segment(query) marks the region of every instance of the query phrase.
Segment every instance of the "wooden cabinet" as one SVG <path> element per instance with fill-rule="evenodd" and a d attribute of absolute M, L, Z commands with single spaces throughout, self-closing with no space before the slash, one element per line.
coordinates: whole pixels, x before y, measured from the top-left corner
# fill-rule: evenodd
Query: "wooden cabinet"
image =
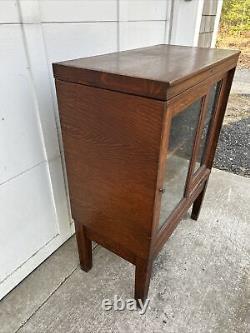
<path fill-rule="evenodd" d="M 145 300 L 148 290 L 153 260 L 190 206 L 193 205 L 191 217 L 197 219 L 199 214 L 211 168 L 237 60 L 239 55 L 238 51 L 162 45 L 105 55 L 62 62 L 53 65 L 59 108 L 72 213 L 75 222 L 80 261 L 83 270 L 88 271 L 92 265 L 91 241 L 94 241 L 117 254 L 135 265 L 135 298 Z"/>

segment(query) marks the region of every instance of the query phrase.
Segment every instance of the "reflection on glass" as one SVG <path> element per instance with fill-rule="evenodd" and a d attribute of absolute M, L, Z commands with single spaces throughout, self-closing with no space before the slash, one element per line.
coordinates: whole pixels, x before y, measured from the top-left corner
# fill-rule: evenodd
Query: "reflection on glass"
<path fill-rule="evenodd" d="M 207 136 L 210 127 L 211 121 L 216 104 L 220 89 L 220 82 L 217 83 L 211 87 L 208 98 L 208 105 L 205 117 L 204 125 L 202 131 L 201 137 L 199 150 L 197 156 L 194 172 L 199 168 L 202 163 L 203 156 L 206 145 Z"/>
<path fill-rule="evenodd" d="M 198 123 L 201 106 L 201 98 L 187 108 L 175 116 L 172 121 L 169 140 L 169 145 L 166 163 L 163 189 L 164 188 L 166 192 L 162 194 L 159 227 L 162 226 L 169 215 L 183 198 L 187 174 L 189 167 L 189 163 L 191 158 L 194 139 Z"/>

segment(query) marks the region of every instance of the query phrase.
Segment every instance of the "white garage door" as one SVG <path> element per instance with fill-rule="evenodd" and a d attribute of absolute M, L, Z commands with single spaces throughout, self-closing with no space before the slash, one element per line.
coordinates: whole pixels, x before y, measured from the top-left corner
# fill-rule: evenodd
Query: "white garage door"
<path fill-rule="evenodd" d="M 166 0 L 122 1 L 114 0 L 0 0 L 0 7 L 0 167 L 0 299 L 45 259 L 73 233 L 73 225 L 70 217 L 61 161 L 57 128 L 58 120 L 54 84 L 51 69 L 51 63 L 72 58 L 98 54 L 161 43 L 168 41 L 169 27 L 169 9 L 171 1 Z"/>

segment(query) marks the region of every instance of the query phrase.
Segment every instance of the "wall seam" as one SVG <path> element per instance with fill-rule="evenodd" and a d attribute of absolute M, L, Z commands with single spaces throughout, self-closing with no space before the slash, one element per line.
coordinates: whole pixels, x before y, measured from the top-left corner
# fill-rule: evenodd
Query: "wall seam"
<path fill-rule="evenodd" d="M 118 0 L 116 1 L 117 7 L 117 52 L 121 51 L 120 50 L 120 0 Z"/>
<path fill-rule="evenodd" d="M 47 46 L 45 40 L 44 31 L 42 27 L 43 22 L 40 22 L 41 33 L 44 52 L 47 66 L 47 70 L 50 89 L 49 88 L 50 92 L 53 110 L 53 114 L 56 127 L 57 137 L 57 142 L 60 154 L 59 156 L 61 161 L 63 177 L 63 186 L 65 191 L 67 203 L 67 208 L 69 221 L 69 225 L 71 225 L 73 221 L 72 220 L 69 193 L 67 175 L 66 171 L 66 167 L 64 157 L 64 151 L 63 147 L 62 136 L 59 117 L 57 102 L 54 97 L 53 90 L 55 88 L 52 84 L 52 82 L 50 78 L 50 72 L 48 59 L 49 59 Z M 54 192 L 53 185 L 51 177 L 51 175 L 49 175 L 50 180 L 51 184 L 51 188 L 53 195 L 53 200 L 55 201 L 54 196 Z M 57 218 L 58 227 L 60 231 L 60 224 L 58 220 L 57 207 L 55 202 L 55 209 L 55 210 Z M 38 5 L 40 17 L 41 19 L 41 12 L 40 1 L 38 0 Z M 48 166 L 49 168 L 49 163 Z"/>
<path fill-rule="evenodd" d="M 134 22 L 165 22 L 165 19 L 146 19 L 142 20 L 121 20 L 103 21 L 91 21 L 93 20 L 87 21 L 44 21 L 38 22 L 41 24 L 82 24 L 109 23 L 129 22 L 133 23 Z M 21 24 L 34 25 L 39 24 L 36 22 L 0 22 L 0 25 L 16 25 Z M 118 5 L 119 4 L 119 0 L 117 0 Z"/>
<path fill-rule="evenodd" d="M 166 43 L 170 44 L 172 31 L 173 17 L 173 1 L 175 0 L 166 0 L 167 2 L 165 26 L 164 41 Z M 168 34 L 167 32 L 168 29 Z"/>

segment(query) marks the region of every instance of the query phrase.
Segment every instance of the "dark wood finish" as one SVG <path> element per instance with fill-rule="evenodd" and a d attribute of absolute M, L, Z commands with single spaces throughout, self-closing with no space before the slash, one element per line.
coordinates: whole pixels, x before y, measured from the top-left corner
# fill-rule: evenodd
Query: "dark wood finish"
<path fill-rule="evenodd" d="M 135 265 L 135 299 L 145 300 L 148 292 L 153 260 L 190 206 L 193 204 L 192 219 L 198 218 L 209 177 L 230 89 L 239 52 L 226 50 L 194 48 L 164 45 L 158 45 L 151 47 L 89 58 L 68 61 L 53 65 L 55 78 L 62 131 L 72 213 L 74 219 L 81 267 L 86 271 L 92 267 L 92 256 L 91 241 L 95 241 Z M 171 154 L 168 142 L 173 117 L 183 111 L 198 98 L 204 98 L 196 131 L 184 195 L 177 206 L 166 219 L 165 224 L 159 229 L 159 220 L 162 197 L 164 193 L 163 186 L 166 160 L 166 156 Z M 204 159 L 200 168 L 193 173 L 201 137 L 201 132 L 207 107 L 207 100 L 210 87 L 222 79 L 222 84 L 208 136 Z"/>
<path fill-rule="evenodd" d="M 185 215 L 189 208 L 204 188 L 204 181 L 208 179 L 210 172 L 211 171 L 207 169 L 201 174 L 203 175 L 202 179 L 203 180 L 198 183 L 196 187 L 192 189 L 192 190 L 188 197 L 182 199 L 182 200 L 178 206 L 172 213 L 169 217 L 165 224 L 160 230 L 157 236 L 153 239 L 152 248 L 153 250 L 152 255 L 153 259 L 159 252 L 167 240 L 171 235 L 184 215 Z"/>
<path fill-rule="evenodd" d="M 75 227 L 78 250 L 79 255 L 80 265 L 83 270 L 87 272 L 92 268 L 92 241 L 87 236 L 85 228 L 83 225 L 75 220 Z"/>
<path fill-rule="evenodd" d="M 220 132 L 224 117 L 226 109 L 227 103 L 231 88 L 235 71 L 235 67 L 225 74 L 223 81 L 222 87 L 218 102 L 216 109 L 215 115 L 213 119 L 212 128 L 210 135 L 209 140 L 207 147 L 207 151 L 205 157 L 204 163 L 207 167 L 211 169 L 213 162 L 216 149 Z"/>
<path fill-rule="evenodd" d="M 205 114 L 206 116 L 205 110 L 207 109 L 208 99 L 208 92 L 207 95 L 203 97 L 202 98 L 201 108 L 197 127 L 196 133 L 192 150 L 192 156 L 191 158 L 190 165 L 186 181 L 185 190 L 185 196 L 189 196 L 188 195 L 194 186 L 192 186 L 193 174 L 196 159 L 198 152 L 202 131 L 202 127 L 205 119 Z"/>
<path fill-rule="evenodd" d="M 221 89 L 221 93 L 218 100 L 212 121 L 211 129 L 209 134 L 209 140 L 206 149 L 207 150 L 205 156 L 204 165 L 211 170 L 213 162 L 215 153 L 224 116 L 226 110 L 227 102 L 229 95 L 234 75 L 235 68 L 227 72 L 228 73 L 224 77 Z M 207 186 L 208 180 L 207 180 L 202 191 L 194 202 L 192 211 L 191 216 L 192 219 L 196 220 L 198 219 L 205 194 Z"/>
<path fill-rule="evenodd" d="M 189 86 L 195 85 L 202 81 L 215 72 L 222 72 L 235 66 L 239 52 L 234 50 L 211 49 L 205 48 L 194 48 L 182 46 L 173 46 L 163 44 L 149 47 L 86 58 L 77 59 L 54 64 L 53 67 L 55 77 L 65 81 L 80 83 L 86 85 L 108 89 L 143 96 L 164 100 L 174 96 L 185 90 Z"/>
<path fill-rule="evenodd" d="M 158 228 L 158 223 L 160 215 L 161 198 L 163 194 L 163 192 L 159 190 L 162 189 L 164 180 L 164 175 L 163 171 L 165 167 L 165 160 L 167 155 L 167 151 L 169 142 L 169 135 L 171 123 L 171 116 L 172 118 L 171 112 L 166 112 L 166 104 L 165 106 L 165 110 L 162 124 L 161 143 L 159 155 L 158 169 L 157 182 L 155 194 L 154 211 L 153 223 L 152 226 L 151 233 L 153 240 L 156 236 L 157 238 Z"/>
<path fill-rule="evenodd" d="M 146 258 L 149 252 L 155 190 L 158 166 L 158 159 L 161 140 L 161 132 L 164 107 L 163 102 L 120 93 L 57 80 L 57 89 L 59 96 L 59 106 L 62 131 L 72 213 L 74 219 L 81 222 L 89 231 L 101 236 L 103 241 L 116 253 L 116 248 L 124 252 L 128 249 L 142 258 Z"/>
<path fill-rule="evenodd" d="M 135 287 L 134 296 L 136 300 L 140 300 L 144 303 L 147 297 L 151 275 L 152 269 L 152 258 L 142 259 L 138 257 L 136 261 L 135 276 Z"/>
<path fill-rule="evenodd" d="M 203 186 L 203 188 L 199 195 L 198 196 L 195 200 L 193 204 L 193 206 L 191 214 L 191 218 L 195 220 L 198 220 L 202 204 L 205 194 L 207 186 L 208 180 L 206 180 Z"/>

